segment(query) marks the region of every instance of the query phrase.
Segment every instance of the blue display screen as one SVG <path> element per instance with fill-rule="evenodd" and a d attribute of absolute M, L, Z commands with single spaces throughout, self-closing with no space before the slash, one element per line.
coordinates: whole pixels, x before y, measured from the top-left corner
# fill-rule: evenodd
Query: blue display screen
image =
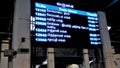
<path fill-rule="evenodd" d="M 38 1 L 39 2 L 34 2 L 34 6 L 32 10 L 32 16 L 33 16 L 35 20 L 33 21 L 35 22 L 34 25 L 35 26 L 33 32 L 34 38 L 33 36 L 33 41 L 34 41 L 36 45 L 46 47 L 83 47 L 99 46 L 101 45 L 101 41 L 99 28 L 98 21 L 98 17 L 97 13 L 93 12 L 81 11 L 83 10 L 75 9 L 75 8 L 74 4 L 68 4 L 60 2 L 55 2 L 55 4 L 54 5 L 49 3 L 40 2 Z"/>

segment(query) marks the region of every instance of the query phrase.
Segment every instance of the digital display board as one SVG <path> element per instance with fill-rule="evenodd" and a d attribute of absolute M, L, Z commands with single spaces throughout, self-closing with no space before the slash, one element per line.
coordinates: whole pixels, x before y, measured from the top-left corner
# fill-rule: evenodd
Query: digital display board
<path fill-rule="evenodd" d="M 54 0 L 53 1 L 53 2 L 46 1 L 40 0 L 42 1 L 34 1 L 32 5 L 32 15 L 34 18 L 34 26 L 35 26 L 33 31 L 33 35 L 34 35 L 33 39 L 36 45 L 46 47 L 83 47 L 94 47 L 99 46 L 101 45 L 101 41 L 99 28 L 98 19 L 99 19 L 97 14 L 98 13 L 85 11 L 79 10 L 78 6 L 76 9 L 76 4 L 71 4 L 64 2 L 58 2 Z"/>

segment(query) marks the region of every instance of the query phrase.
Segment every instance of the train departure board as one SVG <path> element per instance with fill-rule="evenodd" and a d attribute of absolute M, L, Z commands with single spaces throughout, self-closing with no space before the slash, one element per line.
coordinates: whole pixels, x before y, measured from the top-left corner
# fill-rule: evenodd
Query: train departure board
<path fill-rule="evenodd" d="M 61 1 L 53 0 L 52 2 L 48 1 L 40 0 L 41 1 L 36 1 L 32 2 L 32 14 L 31 12 L 33 19 L 34 17 L 34 29 L 32 30 L 33 38 L 34 39 L 32 39 L 37 46 L 50 47 L 82 47 L 80 48 L 88 47 L 92 47 L 101 46 L 101 42 L 99 26 L 98 21 L 98 14 L 95 12 L 90 12 L 81 10 L 77 7 L 75 6 L 78 4 L 73 3 L 73 4 L 68 2 L 68 3 L 63 1 L 59 2 Z"/>

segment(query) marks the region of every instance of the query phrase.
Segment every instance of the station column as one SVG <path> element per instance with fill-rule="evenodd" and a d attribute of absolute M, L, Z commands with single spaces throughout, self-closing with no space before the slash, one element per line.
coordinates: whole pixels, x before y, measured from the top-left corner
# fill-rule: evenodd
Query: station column
<path fill-rule="evenodd" d="M 16 57 L 13 58 L 13 62 L 10 68 L 30 68 L 30 9 L 31 11 L 30 6 L 30 0 L 15 0 L 14 16 L 13 24 L 13 28 L 12 43 L 12 48 L 18 52 L 16 56 Z M 20 49 L 25 49 L 29 52 L 25 53 L 19 52 Z"/>
<path fill-rule="evenodd" d="M 98 11 L 99 19 L 100 30 L 102 43 L 103 43 L 103 54 L 104 58 L 105 68 L 115 68 L 114 59 L 113 52 L 110 40 L 109 33 L 107 27 L 107 22 L 106 17 L 104 12 L 100 11 Z"/>

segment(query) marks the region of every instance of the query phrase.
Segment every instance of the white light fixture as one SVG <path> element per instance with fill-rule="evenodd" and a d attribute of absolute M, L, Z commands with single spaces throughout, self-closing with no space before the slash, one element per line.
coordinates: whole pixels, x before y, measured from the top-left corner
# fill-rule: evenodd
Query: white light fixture
<path fill-rule="evenodd" d="M 36 65 L 36 67 L 34 68 L 39 68 L 40 66 L 41 65 Z"/>
<path fill-rule="evenodd" d="M 106 27 L 108 28 L 109 31 L 111 28 L 111 26 Z"/>
<path fill-rule="evenodd" d="M 44 61 L 43 61 L 42 65 L 46 65 L 48 63 L 47 60 L 47 59 Z"/>

